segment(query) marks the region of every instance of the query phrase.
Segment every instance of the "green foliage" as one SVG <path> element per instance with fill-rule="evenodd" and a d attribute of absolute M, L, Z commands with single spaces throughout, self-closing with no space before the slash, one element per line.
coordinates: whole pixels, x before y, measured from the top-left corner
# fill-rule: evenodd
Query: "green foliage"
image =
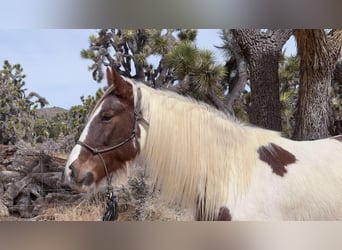
<path fill-rule="evenodd" d="M 35 121 L 34 128 L 35 142 L 41 143 L 45 141 L 49 138 L 50 138 L 50 134 L 49 131 L 51 127 L 51 122 L 48 121 L 50 120 L 44 119 L 36 119 Z"/>
<path fill-rule="evenodd" d="M 298 56 L 293 56 L 287 57 L 284 55 L 282 55 L 279 65 L 280 94 L 281 111 L 282 121 L 282 129 L 285 136 L 291 137 L 293 132 L 295 120 L 294 115 L 296 108 L 297 101 L 298 97 L 299 79 L 299 71 L 300 61 Z"/>
<path fill-rule="evenodd" d="M 193 71 L 194 63 L 199 56 L 198 52 L 199 53 L 194 44 L 190 43 L 192 42 L 185 41 L 176 45 L 173 49 L 173 50 L 168 53 L 165 58 L 166 62 L 167 63 L 169 67 L 174 69 L 174 74 L 177 79 L 183 79 L 187 75 Z"/>
<path fill-rule="evenodd" d="M 97 102 L 103 94 L 103 90 L 99 88 L 94 96 L 89 95 L 88 97 L 81 96 L 80 98 L 83 104 L 71 107 L 69 111 L 57 113 L 55 116 L 49 119 L 45 119 L 41 118 L 36 120 L 34 126 L 34 133 L 36 142 L 44 142 L 50 139 L 56 140 L 61 137 L 72 136 L 75 142 L 80 136 L 81 132 L 82 132 L 87 121 L 89 112 L 94 108 Z"/>
<path fill-rule="evenodd" d="M 6 60 L 0 73 L 0 144 L 14 144 L 20 140 L 24 140 L 33 143 L 39 143 L 44 142 L 50 139 L 56 140 L 61 136 L 73 135 L 76 140 L 80 135 L 87 120 L 88 114 L 94 107 L 97 102 L 103 94 L 103 90 L 99 89 L 94 96 L 81 97 L 82 105 L 74 106 L 67 112 L 62 112 L 49 119 L 37 117 L 37 107 L 43 107 L 48 104 L 47 100 L 34 91 L 25 96 L 25 86 L 23 70 L 19 64 L 12 65 Z"/>
<path fill-rule="evenodd" d="M 81 51 L 81 56 L 87 59 L 91 59 L 94 63 L 88 68 L 92 71 L 93 79 L 99 82 L 103 79 L 104 75 L 103 66 L 113 66 L 122 75 L 142 81 L 151 86 L 156 88 L 165 87 L 212 104 L 213 95 L 216 100 L 222 101 L 224 96 L 224 88 L 222 83 L 225 73 L 224 67 L 216 64 L 214 58 L 213 53 L 207 50 L 202 50 L 196 47 L 195 41 L 197 36 L 197 30 L 191 29 L 138 29 L 136 30 L 104 29 L 98 31 L 97 36 L 91 36 L 89 40 L 89 49 Z M 159 63 L 155 65 L 148 63 L 151 56 L 159 59 Z"/>
<path fill-rule="evenodd" d="M 169 68 L 173 70 L 174 78 L 180 82 L 185 81 L 187 76 L 188 86 L 185 86 L 184 93 L 202 101 L 211 103 L 208 97 L 209 93 L 215 96 L 222 101 L 224 97 L 224 89 L 221 83 L 225 75 L 225 67 L 215 64 L 213 53 L 211 51 L 198 49 L 193 42 L 188 39 L 184 39 L 177 43 L 175 45 L 171 51 L 165 56 L 165 61 Z"/>
<path fill-rule="evenodd" d="M 187 29 L 185 30 L 180 30 L 180 32 L 178 34 L 178 38 L 182 41 L 189 41 L 194 42 L 197 36 L 197 30 L 193 29 Z"/>
<path fill-rule="evenodd" d="M 150 45 L 145 47 L 151 49 L 147 51 L 153 52 L 149 54 L 147 52 L 146 55 L 147 56 L 151 54 L 157 54 L 164 55 L 168 53 L 171 48 L 170 45 L 170 39 L 167 38 L 169 37 L 163 36 L 161 35 L 160 31 L 158 32 L 157 30 L 153 30 L 149 32 L 150 36 Z"/>
<path fill-rule="evenodd" d="M 144 66 L 146 69 L 147 65 L 146 56 L 142 53 L 138 53 L 140 54 L 136 54 L 134 57 L 134 61 L 138 64 Z"/>
<path fill-rule="evenodd" d="M 86 99 L 84 96 L 81 97 L 82 105 L 73 106 L 65 116 L 55 118 L 61 121 L 67 121 L 66 126 L 61 126 L 66 130 L 62 130 L 65 135 L 70 135 L 70 134 L 74 135 L 75 139 L 79 138 L 81 133 L 83 130 L 88 118 L 89 113 L 92 111 L 96 104 L 103 94 L 103 89 L 99 88 L 96 93 L 94 97 L 89 95 Z"/>
<path fill-rule="evenodd" d="M 199 50 L 198 55 L 196 59 L 191 73 L 192 77 L 192 81 L 194 85 L 194 90 L 200 93 L 205 93 L 212 92 L 216 96 L 222 100 L 224 96 L 224 91 L 223 87 L 220 83 L 225 75 L 226 72 L 224 67 L 216 65 L 214 59 L 212 52 L 208 50 Z"/>
<path fill-rule="evenodd" d="M 26 77 L 20 64 L 11 65 L 6 59 L 4 62 L 3 68 L 0 72 L 0 111 L 1 109 L 0 118 L 0 144 L 13 144 L 22 139 L 31 142 L 33 142 L 34 123 L 36 111 L 38 105 L 43 106 L 48 104 L 47 100 L 34 92 L 29 93 L 27 97 L 25 94 L 26 89 L 24 88 L 25 84 L 24 79 Z M 37 98 L 37 100 L 32 100 L 33 98 Z"/>
<path fill-rule="evenodd" d="M 49 104 L 49 102 L 43 97 L 38 94 L 39 93 L 34 92 L 30 92 L 28 96 L 27 97 L 28 100 L 32 100 L 30 99 L 35 98 L 37 99 L 33 102 L 31 102 L 31 105 L 33 105 L 34 109 L 37 109 L 39 105 L 40 108 L 42 108 Z"/>
<path fill-rule="evenodd" d="M 335 120 L 342 120 L 342 84 L 338 83 L 339 82 L 334 82 L 332 88 L 333 86 L 333 91 L 332 106 L 335 117 Z"/>
<path fill-rule="evenodd" d="M 332 83 L 332 102 L 331 100 L 332 106 L 332 111 L 334 122 L 333 134 L 342 134 L 342 84 L 341 79 L 334 79 Z M 339 63 L 341 66 L 341 59 Z M 341 69 L 340 65 L 339 67 L 339 71 Z"/>
<path fill-rule="evenodd" d="M 236 99 L 234 104 L 233 106 L 234 116 L 238 118 L 240 120 L 244 122 L 249 123 L 249 118 L 248 113 L 247 111 L 250 106 L 251 98 L 251 92 L 249 91 L 243 91 L 243 92 L 240 97 Z"/>

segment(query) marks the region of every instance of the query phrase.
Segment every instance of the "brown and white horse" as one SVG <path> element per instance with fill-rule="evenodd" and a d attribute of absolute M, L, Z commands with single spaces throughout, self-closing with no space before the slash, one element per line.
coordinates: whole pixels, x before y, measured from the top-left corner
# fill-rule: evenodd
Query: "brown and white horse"
<path fill-rule="evenodd" d="M 293 141 L 282 137 L 276 132 L 244 125 L 205 104 L 178 95 L 172 92 L 156 90 L 122 77 L 113 70 L 106 69 L 109 87 L 92 112 L 78 143 L 73 149 L 67 162 L 64 175 L 67 181 L 76 184 L 86 190 L 96 187 L 109 175 L 134 163 L 136 159 L 142 160 L 153 183 L 158 186 L 167 198 L 193 209 L 199 219 L 214 220 L 342 220 L 342 136 L 314 141 Z"/>

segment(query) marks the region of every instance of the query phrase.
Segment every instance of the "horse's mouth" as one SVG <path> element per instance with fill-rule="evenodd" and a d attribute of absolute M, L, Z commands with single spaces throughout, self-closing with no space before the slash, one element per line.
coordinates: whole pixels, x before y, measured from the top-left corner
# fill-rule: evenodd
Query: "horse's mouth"
<path fill-rule="evenodd" d="M 85 175 L 86 176 L 79 181 L 76 181 L 77 184 L 81 186 L 89 186 L 93 184 L 94 182 L 94 177 L 93 173 L 89 172 Z"/>
<path fill-rule="evenodd" d="M 68 186 L 73 190 L 79 193 L 90 193 L 97 190 L 97 186 L 95 182 L 93 182 L 93 183 L 89 185 L 85 185 L 73 183 L 69 183 Z"/>
<path fill-rule="evenodd" d="M 90 190 L 94 189 L 96 186 L 96 184 L 94 180 L 94 176 L 93 173 L 89 172 L 80 180 L 77 179 L 73 171 L 71 172 L 63 172 L 61 181 L 63 185 L 66 185 L 73 189 L 78 191 L 79 192 L 87 192 Z"/>

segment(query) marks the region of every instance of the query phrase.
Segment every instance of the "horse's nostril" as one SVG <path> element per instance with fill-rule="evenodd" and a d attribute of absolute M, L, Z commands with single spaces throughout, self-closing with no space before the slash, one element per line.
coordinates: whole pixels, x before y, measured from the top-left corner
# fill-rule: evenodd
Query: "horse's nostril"
<path fill-rule="evenodd" d="M 94 175 L 90 172 L 89 172 L 84 176 L 80 176 L 80 173 L 76 171 L 76 168 L 72 165 L 71 165 L 67 168 L 69 168 L 69 178 L 70 182 L 75 184 L 77 185 L 81 185 L 90 186 L 94 181 Z"/>
<path fill-rule="evenodd" d="M 94 177 L 92 173 L 90 172 L 89 171 L 83 180 L 82 179 L 82 184 L 88 186 L 92 184 L 94 180 Z"/>

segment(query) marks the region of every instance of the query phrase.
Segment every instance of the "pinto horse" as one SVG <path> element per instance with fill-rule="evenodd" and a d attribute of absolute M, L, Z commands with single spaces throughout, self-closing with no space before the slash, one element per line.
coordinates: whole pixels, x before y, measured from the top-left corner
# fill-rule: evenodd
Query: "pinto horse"
<path fill-rule="evenodd" d="M 77 184 L 80 188 L 87 190 L 99 186 L 108 176 L 133 164 L 138 159 L 143 163 L 151 180 L 169 200 L 193 209 L 195 218 L 202 220 L 342 220 L 342 136 L 313 141 L 293 141 L 282 137 L 276 132 L 245 125 L 205 104 L 169 91 L 153 89 L 143 84 L 122 77 L 113 69 L 107 69 L 108 88 L 93 110 L 77 144 L 71 152 L 65 168 L 64 176 L 67 182 Z"/>

